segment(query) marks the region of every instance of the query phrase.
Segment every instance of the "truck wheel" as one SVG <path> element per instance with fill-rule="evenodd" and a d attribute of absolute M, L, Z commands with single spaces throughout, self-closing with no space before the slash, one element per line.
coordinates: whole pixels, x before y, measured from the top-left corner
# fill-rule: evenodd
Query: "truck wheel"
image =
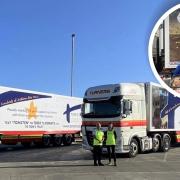
<path fill-rule="evenodd" d="M 160 149 L 160 139 L 158 137 L 154 137 L 153 139 L 152 146 L 152 151 L 154 152 L 158 152 Z"/>
<path fill-rule="evenodd" d="M 130 150 L 128 155 L 131 159 L 131 157 L 135 157 L 138 153 L 139 147 L 138 146 L 138 142 L 134 139 L 132 139 L 130 143 Z"/>
<path fill-rule="evenodd" d="M 21 143 L 25 148 L 29 148 L 31 146 L 31 142 L 23 142 Z"/>
<path fill-rule="evenodd" d="M 53 145 L 56 146 L 61 146 L 62 142 L 62 136 L 54 136 L 53 141 Z"/>
<path fill-rule="evenodd" d="M 51 139 L 50 136 L 44 136 L 42 139 L 42 145 L 45 147 L 49 147 L 51 143 Z"/>
<path fill-rule="evenodd" d="M 170 146 L 171 139 L 169 135 L 168 134 L 164 134 L 162 142 L 162 147 L 161 148 L 162 152 L 167 152 L 169 150 Z"/>
<path fill-rule="evenodd" d="M 63 143 L 66 147 L 67 146 L 71 145 L 72 141 L 72 136 L 70 135 L 65 135 L 63 138 Z"/>

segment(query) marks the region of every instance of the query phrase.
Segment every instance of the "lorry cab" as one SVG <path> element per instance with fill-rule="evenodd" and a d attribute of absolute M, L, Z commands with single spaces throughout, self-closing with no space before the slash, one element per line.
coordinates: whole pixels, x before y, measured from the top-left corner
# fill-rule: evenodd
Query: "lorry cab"
<path fill-rule="evenodd" d="M 116 153 L 126 153 L 130 151 L 129 147 L 130 142 L 133 138 L 137 139 L 138 143 L 140 143 L 138 140 L 139 137 L 146 137 L 146 115 L 145 88 L 143 83 L 122 83 L 120 84 L 115 84 L 99 86 L 93 87 L 86 90 L 83 100 L 82 113 L 82 122 L 83 148 L 85 149 L 92 150 L 93 134 L 96 128 L 96 123 L 100 122 L 102 126 L 102 130 L 106 131 L 109 123 L 112 122 L 115 130 L 117 134 L 117 138 Z M 132 147 L 137 151 L 138 151 L 138 147 Z"/>

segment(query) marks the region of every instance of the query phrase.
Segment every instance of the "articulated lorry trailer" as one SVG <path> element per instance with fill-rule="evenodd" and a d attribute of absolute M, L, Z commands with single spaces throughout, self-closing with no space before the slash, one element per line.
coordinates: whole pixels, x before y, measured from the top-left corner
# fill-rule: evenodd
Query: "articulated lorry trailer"
<path fill-rule="evenodd" d="M 10 144 L 14 145 L 20 142 L 22 145 L 27 146 L 31 145 L 32 142 L 37 145 L 49 146 L 50 145 L 60 146 L 63 142 L 64 145 L 70 145 L 76 136 L 80 135 L 82 121 L 80 116 L 81 110 L 82 98 L 78 98 L 44 93 L 18 89 L 6 87 L 0 87 L 0 138 L 1 144 Z"/>
<path fill-rule="evenodd" d="M 93 150 L 93 136 L 97 122 L 101 123 L 103 131 L 106 131 L 109 123 L 112 122 L 117 135 L 116 146 L 116 153 L 127 153 L 131 157 L 135 157 L 139 152 L 143 152 L 151 150 L 155 152 L 159 151 L 163 151 L 165 152 L 169 150 L 171 143 L 180 142 L 180 98 L 175 97 L 159 85 L 154 83 L 123 83 L 119 84 L 104 85 L 90 88 L 86 91 L 83 99 L 82 114 L 82 129 L 83 141 L 82 145 L 85 150 Z M 103 151 L 107 151 L 104 144 Z"/>

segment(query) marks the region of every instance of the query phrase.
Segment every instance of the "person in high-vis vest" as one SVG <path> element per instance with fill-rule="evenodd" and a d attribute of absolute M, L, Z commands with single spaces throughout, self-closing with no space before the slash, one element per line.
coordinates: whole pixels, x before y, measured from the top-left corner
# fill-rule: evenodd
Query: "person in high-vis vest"
<path fill-rule="evenodd" d="M 93 154 L 94 162 L 94 166 L 104 166 L 101 161 L 102 151 L 102 147 L 104 139 L 104 133 L 101 129 L 101 124 L 99 123 L 97 123 L 96 128 L 97 128 L 94 133 L 93 142 Z"/>
<path fill-rule="evenodd" d="M 109 162 L 108 165 L 112 165 L 111 161 L 111 157 L 115 158 L 114 159 L 114 166 L 117 166 L 116 160 L 116 156 L 115 149 L 117 136 L 115 131 L 113 127 L 113 125 L 111 122 L 108 127 L 108 129 L 105 134 L 106 144 L 107 149 L 108 153 Z"/>

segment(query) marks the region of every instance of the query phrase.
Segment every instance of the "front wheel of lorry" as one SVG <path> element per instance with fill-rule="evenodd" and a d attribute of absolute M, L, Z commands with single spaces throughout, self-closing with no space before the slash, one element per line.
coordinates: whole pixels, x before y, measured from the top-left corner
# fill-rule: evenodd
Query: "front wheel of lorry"
<path fill-rule="evenodd" d="M 162 143 L 161 151 L 163 152 L 167 152 L 168 151 L 170 147 L 171 139 L 169 135 L 168 134 L 164 134 L 163 136 Z"/>
<path fill-rule="evenodd" d="M 138 154 L 139 146 L 138 148 L 138 143 L 136 139 L 132 139 L 130 143 L 130 148 L 129 155 L 128 153 L 129 158 L 134 157 Z"/>

